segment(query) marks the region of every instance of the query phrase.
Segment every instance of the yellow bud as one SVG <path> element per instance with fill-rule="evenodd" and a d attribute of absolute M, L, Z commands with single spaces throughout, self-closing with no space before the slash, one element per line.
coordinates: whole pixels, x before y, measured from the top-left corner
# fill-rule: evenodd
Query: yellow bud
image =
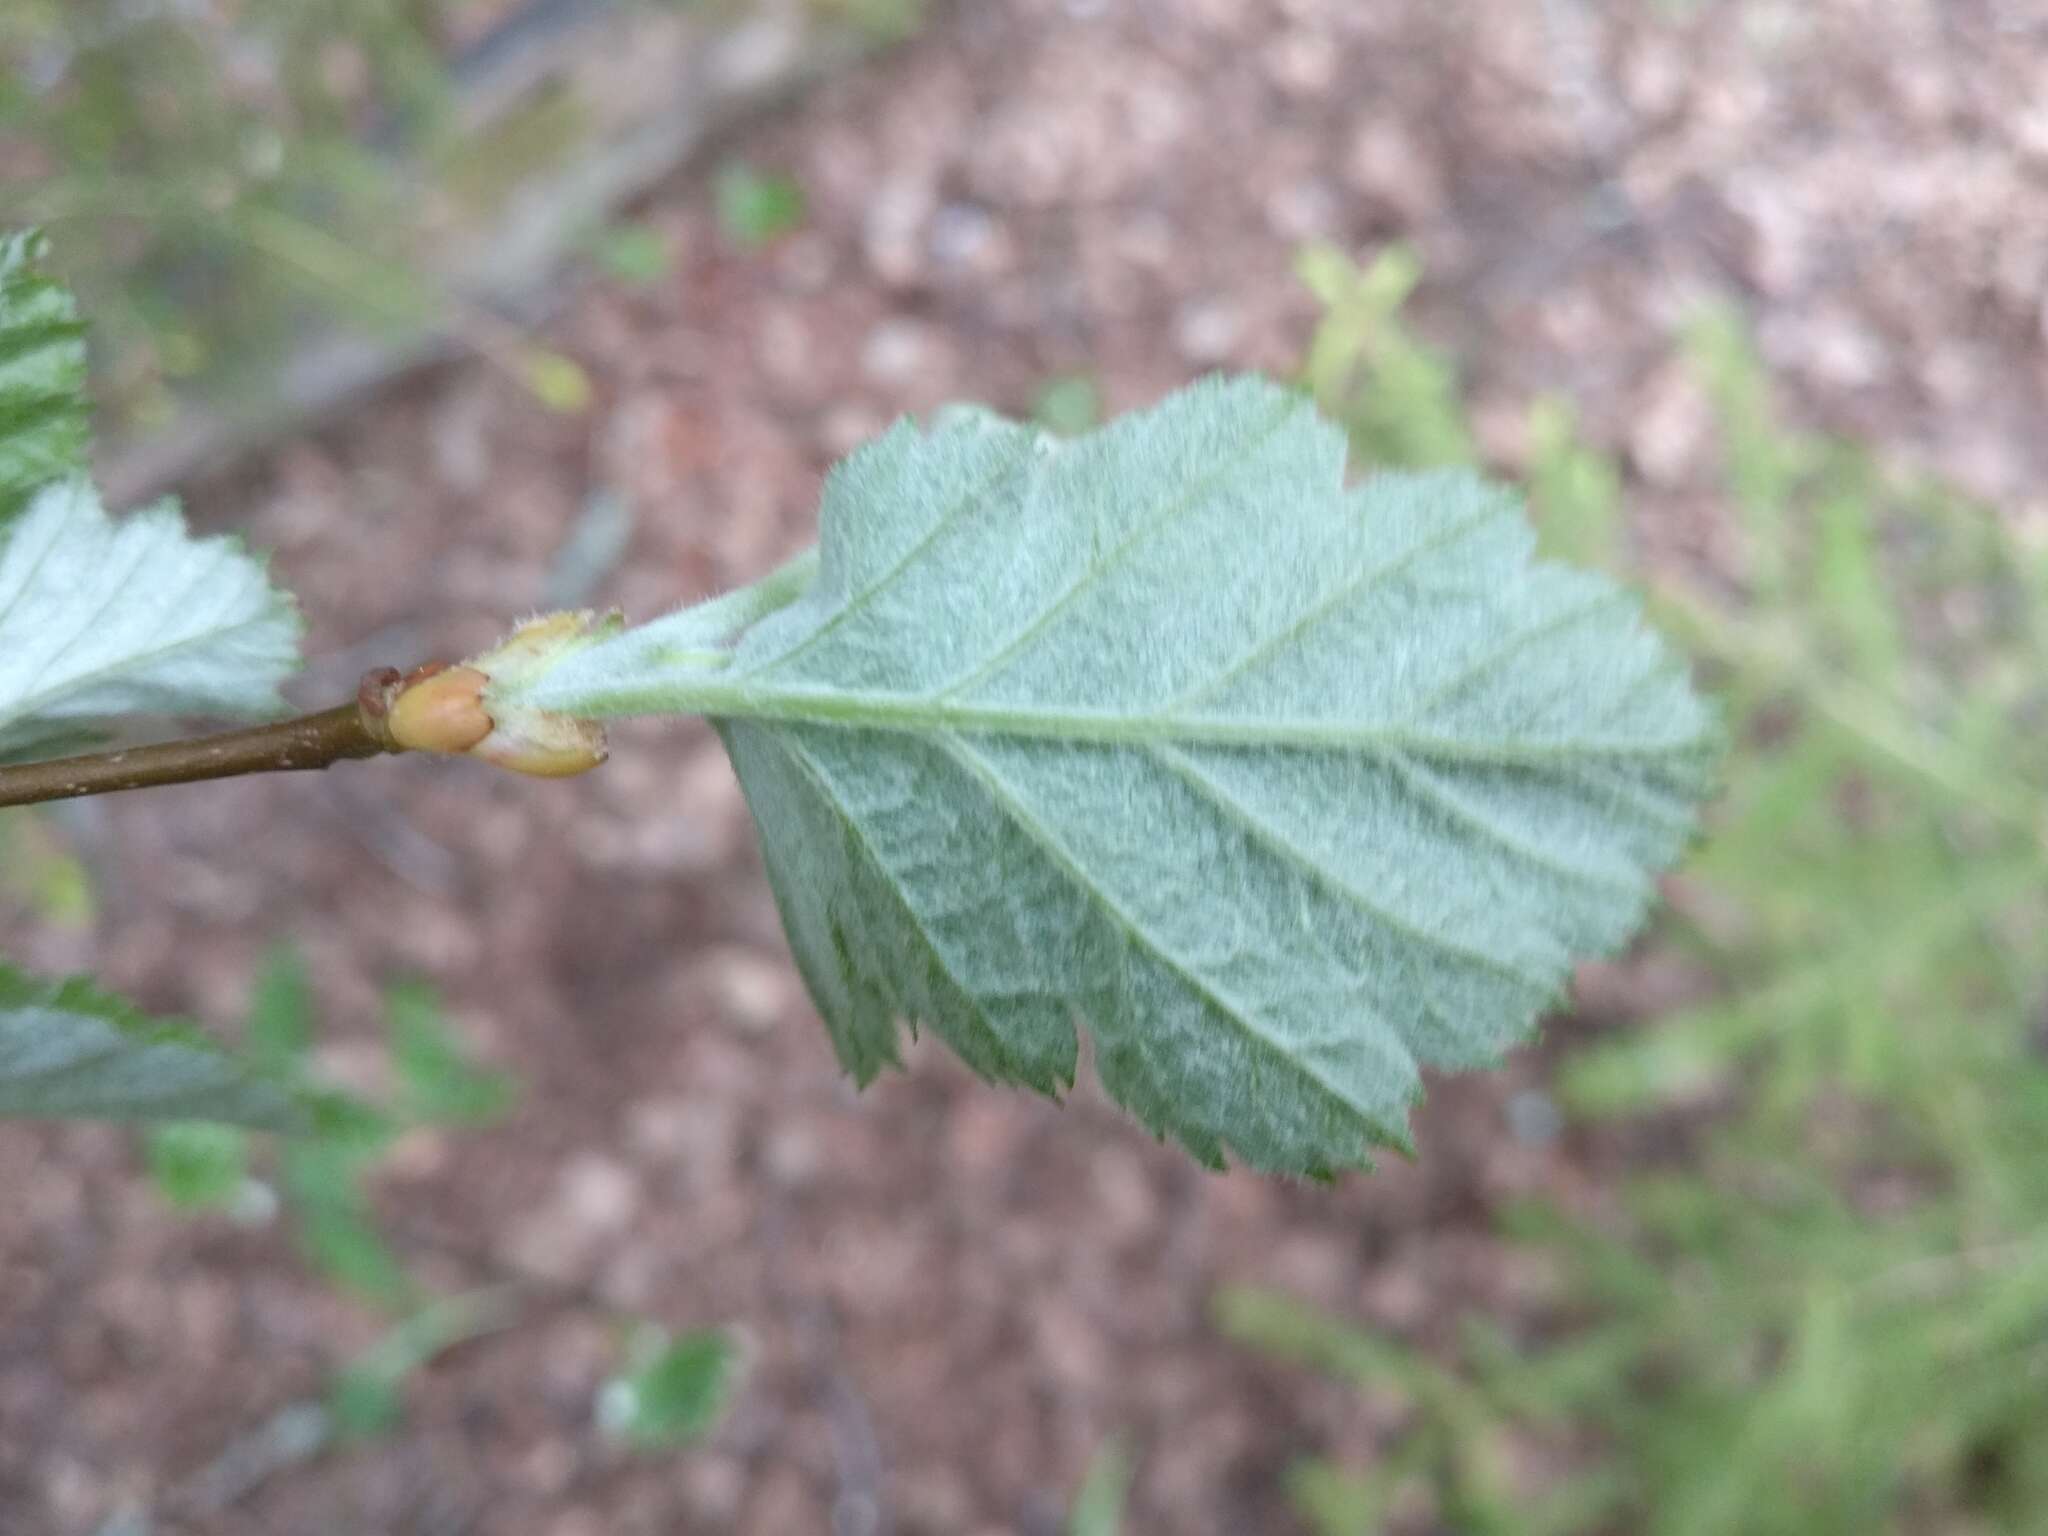
<path fill-rule="evenodd" d="M 483 672 L 467 666 L 424 670 L 408 679 L 388 708 L 387 727 L 392 739 L 401 749 L 465 755 L 493 733 L 493 720 L 482 704 L 482 692 L 489 679 Z"/>
<path fill-rule="evenodd" d="M 365 677 L 358 698 L 378 737 L 399 749 L 471 756 L 532 777 L 564 777 L 588 771 L 607 760 L 606 737 L 600 724 L 522 706 L 505 697 L 487 700 L 486 691 L 495 683 L 516 685 L 542 673 L 569 652 L 618 628 L 618 618 L 588 613 L 561 613 L 539 617 L 521 626 L 500 646 L 459 666 L 431 664 L 403 677 L 388 668 Z"/>
<path fill-rule="evenodd" d="M 604 730 L 599 724 L 563 716 L 534 713 L 512 724 L 498 727 L 472 749 L 472 755 L 513 771 L 540 777 L 568 777 L 601 766 L 609 755 Z"/>
<path fill-rule="evenodd" d="M 606 733 L 598 723 L 527 707 L 514 702 L 520 685 L 540 677 L 566 656 L 620 627 L 617 615 L 572 611 L 538 616 L 517 627 L 505 641 L 467 664 L 506 689 L 487 701 L 496 728 L 473 749 L 471 754 L 516 772 L 543 777 L 562 777 L 582 773 L 603 763 L 607 758 Z"/>

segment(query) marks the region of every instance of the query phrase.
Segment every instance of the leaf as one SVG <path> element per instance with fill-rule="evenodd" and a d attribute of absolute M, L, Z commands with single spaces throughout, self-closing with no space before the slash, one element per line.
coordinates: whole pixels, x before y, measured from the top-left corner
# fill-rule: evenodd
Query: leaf
<path fill-rule="evenodd" d="M 228 1206 L 242 1190 L 247 1178 L 247 1134 L 237 1127 L 201 1121 L 172 1123 L 152 1130 L 144 1145 L 151 1176 L 160 1194 L 172 1205 L 186 1210 Z"/>
<path fill-rule="evenodd" d="M 356 1367 L 349 1367 L 337 1372 L 327 1387 L 326 1408 L 337 1436 L 346 1441 L 363 1441 L 387 1434 L 398 1426 L 404 1416 L 404 1402 L 400 1386 L 375 1372 Z"/>
<path fill-rule="evenodd" d="M 245 1047 L 252 1060 L 281 1075 L 294 1075 L 303 1071 L 311 1048 L 314 1012 L 311 988 L 302 955 L 291 944 L 278 944 L 267 952 L 256 975 L 245 1033 Z"/>
<path fill-rule="evenodd" d="M 610 276 L 625 282 L 643 285 L 656 283 L 669 276 L 675 264 L 675 255 L 669 238 L 663 230 L 651 224 L 630 222 L 611 226 L 600 231 L 590 240 L 590 248 L 601 268 Z"/>
<path fill-rule="evenodd" d="M 1620 549 L 1620 475 L 1613 461 L 1580 440 L 1573 411 L 1560 400 L 1544 398 L 1530 411 L 1530 497 L 1539 521 L 1539 549 L 1542 553 L 1595 568 L 1608 568 L 1615 564 Z"/>
<path fill-rule="evenodd" d="M 0 235 L 0 762 L 64 749 L 110 718 L 132 714 L 262 715 L 280 708 L 275 685 L 296 666 L 299 623 L 290 599 L 272 588 L 262 567 L 230 539 L 192 539 L 172 505 L 161 505 L 117 523 L 107 515 L 83 473 L 86 442 L 83 333 L 68 292 L 35 270 L 43 249 L 40 236 Z"/>
<path fill-rule="evenodd" d="M 732 1337 L 716 1329 L 693 1331 L 658 1346 L 656 1353 L 636 1370 L 609 1383 L 600 1400 L 600 1413 L 608 1429 L 634 1443 L 649 1449 L 687 1443 L 709 1433 L 723 1415 L 736 1385 L 740 1357 Z"/>
<path fill-rule="evenodd" d="M 1134 1472 L 1130 1452 L 1121 1437 L 1113 1437 L 1102 1445 L 1091 1459 L 1074 1501 L 1067 1525 L 1067 1536 L 1119 1536 L 1124 1529 L 1125 1512 Z"/>
<path fill-rule="evenodd" d="M 1104 416 L 1102 390 L 1094 378 L 1085 374 L 1068 374 L 1049 380 L 1037 394 L 1032 409 L 1032 421 L 1057 436 L 1067 437 L 1079 435 L 1100 425 Z"/>
<path fill-rule="evenodd" d="M 1406 1473 L 1406 1466 L 1382 1468 L 1366 1474 L 1352 1472 L 1326 1461 L 1301 1460 L 1288 1467 L 1284 1484 L 1291 1504 L 1316 1536 L 1374 1536 L 1383 1529 L 1388 1507 L 1400 1490 L 1399 1481 L 1388 1472 Z"/>
<path fill-rule="evenodd" d="M 395 1429 L 404 1414 L 404 1384 L 446 1351 L 511 1325 L 518 1312 L 518 1292 L 508 1286 L 469 1291 L 434 1299 L 402 1319 L 365 1352 L 334 1375 L 329 1384 L 326 1407 L 337 1435 L 344 1440 L 362 1440 Z"/>
<path fill-rule="evenodd" d="M 148 1020 L 123 1000 L 102 992 L 84 979 L 45 983 L 0 964 L 0 1116 L 44 1118 L 85 1117 L 124 1120 L 212 1120 L 279 1131 L 303 1124 L 306 1108 L 291 1087 L 262 1074 L 181 1023 Z"/>
<path fill-rule="evenodd" d="M 68 291 L 35 270 L 45 251 L 42 237 L 34 232 L 0 233 L 0 544 L 33 491 L 82 467 L 86 456 L 85 331 Z"/>
<path fill-rule="evenodd" d="M 1658 869 L 1681 848 L 1714 763 L 1715 723 L 1626 595 L 1603 578 L 1530 560 L 1530 530 L 1512 497 L 1463 472 L 1383 475 L 1346 490 L 1343 439 L 1299 397 L 1259 380 L 1207 381 L 1148 411 L 1066 444 L 979 412 L 949 412 L 927 432 L 904 424 L 856 454 L 827 483 L 818 571 L 806 588 L 774 575 L 774 602 L 740 593 L 573 654 L 509 702 L 581 716 L 687 710 L 714 718 L 760 826 L 767 868 L 800 967 L 846 1066 L 863 1082 L 897 1059 L 897 1019 L 931 1026 L 983 1076 L 1053 1091 L 1075 1077 L 1078 1025 L 1092 1029 L 1103 1084 L 1146 1123 L 1216 1164 L 1228 1147 L 1259 1168 L 1317 1173 L 1367 1164 L 1374 1144 L 1404 1145 L 1422 1068 L 1493 1064 L 1555 995 L 1575 955 L 1611 951 L 1642 919 Z"/>
<path fill-rule="evenodd" d="M 26 755 L 101 721 L 132 714 L 262 716 L 282 707 L 275 686 L 297 666 L 298 619 L 291 599 L 271 586 L 262 565 L 228 538 L 193 539 L 173 506 L 163 504 L 114 523 L 82 477 L 51 483 L 31 499 L 0 554 L 0 760 Z"/>
<path fill-rule="evenodd" d="M 96 917 L 97 903 L 91 873 L 84 862 L 69 850 L 61 836 L 36 807 L 0 812 L 0 896 L 21 902 L 51 926 L 75 929 L 89 928 Z"/>
<path fill-rule="evenodd" d="M 517 359 L 519 376 L 533 396 L 546 408 L 560 414 L 577 414 L 587 409 L 594 390 L 587 372 L 572 359 L 545 348 L 532 347 L 520 350 Z"/>
<path fill-rule="evenodd" d="M 386 1003 L 392 1063 L 400 1084 L 400 1106 L 410 1118 L 423 1123 L 488 1123 L 509 1110 L 516 1094 L 509 1076 L 473 1065 L 447 1024 L 438 997 L 430 987 L 403 983 L 388 990 Z"/>
<path fill-rule="evenodd" d="M 722 234 L 735 246 L 754 248 L 765 246 L 800 226 L 806 215 L 806 199 L 800 183 L 785 175 L 765 173 L 741 162 L 731 162 L 720 169 L 714 188 L 717 217 Z"/>
<path fill-rule="evenodd" d="M 1414 336 L 1401 312 L 1422 277 L 1422 264 L 1411 249 L 1400 245 L 1386 247 L 1363 269 L 1337 246 L 1319 242 L 1303 249 L 1297 260 L 1297 276 L 1324 307 L 1303 371 L 1303 382 L 1320 404 L 1348 429 L 1354 451 L 1365 461 L 1379 465 L 1419 468 L 1470 464 L 1477 456 L 1450 361 Z"/>
<path fill-rule="evenodd" d="M 336 1286 L 377 1306 L 396 1309 L 412 1299 L 413 1288 L 402 1263 L 380 1234 L 361 1184 L 364 1164 L 377 1153 L 374 1145 L 315 1136 L 285 1143 L 280 1167 L 294 1215 L 297 1244 L 304 1259 Z"/>

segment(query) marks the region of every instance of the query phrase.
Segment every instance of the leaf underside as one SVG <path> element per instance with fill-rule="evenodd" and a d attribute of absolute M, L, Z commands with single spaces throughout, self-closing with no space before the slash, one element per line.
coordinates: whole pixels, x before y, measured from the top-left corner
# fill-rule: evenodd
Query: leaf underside
<path fill-rule="evenodd" d="M 1293 392 L 1246 378 L 1211 381 L 1065 444 L 978 411 L 950 411 L 926 431 L 904 423 L 835 470 L 824 495 L 818 573 L 802 594 L 704 653 L 714 607 L 686 612 L 571 657 L 530 692 L 536 706 L 589 715 L 685 710 L 713 717 L 753 810 L 792 949 L 845 1065 L 862 1082 L 898 1059 L 898 1021 L 933 1028 L 982 1076 L 1053 1092 L 1072 1083 L 1084 1026 L 1108 1093 L 1203 1160 L 1315 1174 L 1368 1164 L 1374 1145 L 1404 1146 L 1421 1068 L 1492 1065 L 1558 993 L 1574 957 L 1612 951 L 1643 919 L 1655 873 L 1680 851 L 1713 768 L 1714 722 L 1628 597 L 1602 577 L 1531 561 L 1531 534 L 1514 498 L 1468 474 L 1380 475 L 1346 489 L 1343 436 Z"/>
<path fill-rule="evenodd" d="M 276 685 L 297 666 L 300 624 L 291 600 L 271 585 L 263 566 L 230 537 L 192 538 L 175 508 L 166 503 L 114 522 L 86 480 L 71 478 L 51 483 L 33 497 L 0 549 L 0 761 L 35 755 L 120 717 L 158 715 L 263 716 L 282 708 Z"/>
<path fill-rule="evenodd" d="M 194 539 L 168 502 L 117 522 L 107 515 L 85 475 L 84 336 L 68 292 L 38 272 L 40 237 L 23 233 L 0 236 L 0 763 L 70 749 L 125 715 L 251 716 L 273 713 L 281 706 L 275 686 L 296 667 L 300 623 L 289 598 L 271 586 L 262 565 L 227 538 Z"/>

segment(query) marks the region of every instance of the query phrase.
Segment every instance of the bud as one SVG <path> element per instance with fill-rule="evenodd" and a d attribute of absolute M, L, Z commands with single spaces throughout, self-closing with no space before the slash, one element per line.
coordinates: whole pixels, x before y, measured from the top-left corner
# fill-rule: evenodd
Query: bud
<path fill-rule="evenodd" d="M 554 714 L 524 711 L 512 714 L 472 749 L 470 754 L 513 771 L 537 777 L 565 777 L 585 772 L 602 764 L 608 756 L 606 737 L 601 724 Z"/>
<path fill-rule="evenodd" d="M 532 708 L 488 694 L 493 685 L 516 685 L 533 681 L 569 653 L 618 628 L 617 616 L 563 611 L 524 623 L 496 648 L 459 666 L 424 666 L 403 679 L 385 705 L 385 730 L 397 748 L 477 757 L 515 772 L 542 777 L 566 777 L 597 767 L 607 758 L 606 737 L 600 724 Z"/>
<path fill-rule="evenodd" d="M 474 667 L 425 667 L 406 680 L 387 710 L 387 729 L 393 742 L 401 749 L 456 754 L 468 753 L 491 734 L 495 724 L 482 703 L 482 691 L 490 679 Z"/>

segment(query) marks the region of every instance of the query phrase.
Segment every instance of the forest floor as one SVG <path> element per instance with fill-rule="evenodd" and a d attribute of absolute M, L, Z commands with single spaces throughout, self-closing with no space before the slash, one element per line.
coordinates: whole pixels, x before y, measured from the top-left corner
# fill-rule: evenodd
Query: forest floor
<path fill-rule="evenodd" d="M 701 1449 L 636 1458 L 597 1433 L 590 1405 L 617 1352 L 601 1309 L 565 1303 L 446 1357 L 413 1385 L 405 1432 L 299 1466 L 233 1497 L 194 1502 L 193 1482 L 379 1332 L 295 1260 L 282 1233 L 171 1214 L 142 1179 L 132 1137 L 103 1127 L 0 1131 L 0 1534 L 85 1536 L 122 1511 L 155 1510 L 158 1533 L 647 1536 L 693 1531 L 929 1536 L 1057 1532 L 1090 1456 L 1121 1435 L 1139 1460 L 1129 1530 L 1190 1536 L 1294 1531 L 1281 1473 L 1311 1449 L 1368 1463 L 1395 1427 L 1374 1400 L 1256 1360 L 1218 1338 L 1206 1310 L 1219 1284 L 1270 1284 L 1427 1343 L 1475 1307 L 1512 1320 L 1535 1277 L 1491 1229 L 1500 1203 L 1530 1190 L 1587 1203 L 1638 1145 L 1610 1134 L 1516 1135 L 1556 1040 L 1624 1026 L 1696 983 L 1652 948 L 1581 975 L 1578 1010 L 1497 1075 L 1437 1084 L 1416 1118 L 1419 1158 L 1326 1187 L 1204 1172 L 1118 1114 L 1086 1079 L 1065 1106 L 980 1086 L 930 1042 L 862 1095 L 845 1082 L 784 951 L 736 786 L 706 728 L 629 725 L 605 771 L 560 785 L 418 760 L 100 803 L 64 822 L 99 874 L 100 917 L 88 931 L 24 924 L 24 956 L 47 970 L 89 966 L 151 1006 L 232 1025 L 266 945 L 301 944 L 323 1003 L 322 1058 L 344 1079 L 374 1063 L 381 986 L 409 974 L 437 984 L 466 1037 L 525 1084 L 521 1110 L 494 1130 L 410 1138 L 376 1189 L 380 1211 L 425 1276 L 449 1288 L 539 1272 L 573 1295 L 679 1327 L 734 1325 L 750 1357 L 735 1411 Z M 595 381 L 588 413 L 556 416 L 482 361 L 445 366 L 187 496 L 203 526 L 244 528 L 303 601 L 315 661 L 297 694 L 308 705 L 343 696 L 363 667 L 478 650 L 510 618 L 571 596 L 644 615 L 755 577 L 811 536 L 821 471 L 896 415 L 967 397 L 1023 413 L 1049 378 L 1086 373 L 1123 409 L 1216 367 L 1294 370 L 1316 315 L 1290 268 L 1301 241 L 1411 242 L 1428 266 L 1417 323 L 1458 357 L 1488 456 L 1512 471 L 1528 400 L 1557 390 L 1630 468 L 1630 534 L 1644 559 L 1720 564 L 1731 518 L 1710 496 L 1708 412 L 1677 358 L 1685 320 L 1717 295 L 1744 306 L 1797 414 L 1935 467 L 2048 532 L 2048 27 L 1997 1 L 1493 5 L 1415 0 L 964 0 L 906 48 L 838 78 L 719 147 L 803 183 L 805 227 L 761 252 L 722 239 L 703 170 L 675 178 L 641 210 L 676 255 L 652 282 L 585 276 L 546 337 Z M 602 497 L 632 514 L 624 559 L 583 594 L 557 556 Z"/>

